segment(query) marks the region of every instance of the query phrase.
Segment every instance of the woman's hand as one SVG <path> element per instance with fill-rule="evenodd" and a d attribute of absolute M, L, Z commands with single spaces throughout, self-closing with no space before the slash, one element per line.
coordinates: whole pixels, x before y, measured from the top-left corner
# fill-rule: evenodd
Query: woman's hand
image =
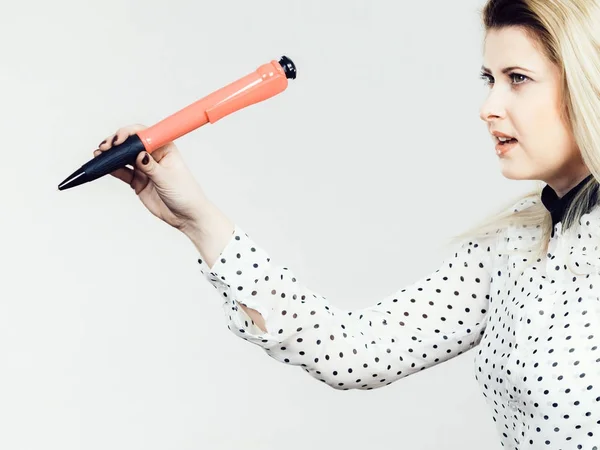
<path fill-rule="evenodd" d="M 146 208 L 155 216 L 177 229 L 184 232 L 191 229 L 199 229 L 203 211 L 209 204 L 200 186 L 184 163 L 176 146 L 171 142 L 150 153 L 143 152 L 138 155 L 134 168 L 125 167 L 116 170 L 110 174 L 130 185 Z M 94 151 L 94 157 L 116 145 L 125 141 L 127 137 L 147 128 L 143 125 L 131 125 L 119 129 L 116 133 L 109 136 L 100 144 L 98 150 Z"/>

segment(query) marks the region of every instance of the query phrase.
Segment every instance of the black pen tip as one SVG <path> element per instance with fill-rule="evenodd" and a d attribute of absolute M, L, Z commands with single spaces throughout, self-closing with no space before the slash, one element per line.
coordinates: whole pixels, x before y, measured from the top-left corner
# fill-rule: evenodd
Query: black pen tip
<path fill-rule="evenodd" d="M 82 167 L 68 177 L 58 185 L 58 189 L 61 191 L 80 185 L 89 181 L 85 171 Z"/>

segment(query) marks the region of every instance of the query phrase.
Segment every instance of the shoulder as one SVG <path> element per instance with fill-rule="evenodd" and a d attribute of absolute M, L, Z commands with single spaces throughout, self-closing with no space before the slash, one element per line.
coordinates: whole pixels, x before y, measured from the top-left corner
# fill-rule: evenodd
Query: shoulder
<path fill-rule="evenodd" d="M 541 203 L 541 199 L 532 195 L 523 199 L 521 199 L 511 204 L 510 208 L 511 212 L 517 213 L 525 210 Z"/>

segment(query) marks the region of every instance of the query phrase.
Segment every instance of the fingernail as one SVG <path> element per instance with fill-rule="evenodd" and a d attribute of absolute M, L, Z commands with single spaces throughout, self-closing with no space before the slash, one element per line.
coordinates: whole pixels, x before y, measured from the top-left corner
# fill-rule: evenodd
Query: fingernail
<path fill-rule="evenodd" d="M 142 160 L 142 164 L 145 165 L 147 165 L 149 162 L 149 155 L 150 154 L 146 153 Z"/>
<path fill-rule="evenodd" d="M 104 140 L 99 144 L 99 147 L 103 145 L 108 141 Z"/>
<path fill-rule="evenodd" d="M 114 145 L 118 138 L 117 134 L 113 139 L 112 142 L 111 146 L 112 145 Z"/>

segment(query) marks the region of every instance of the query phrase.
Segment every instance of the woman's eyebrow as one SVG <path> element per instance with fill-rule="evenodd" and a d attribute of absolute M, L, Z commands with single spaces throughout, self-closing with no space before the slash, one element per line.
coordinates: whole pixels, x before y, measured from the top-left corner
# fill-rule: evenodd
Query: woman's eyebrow
<path fill-rule="evenodd" d="M 518 66 L 511 66 L 505 68 L 500 71 L 504 74 L 506 74 L 514 70 L 520 70 L 532 73 L 534 73 L 534 72 L 528 69 Z M 488 68 L 482 65 L 481 69 L 483 72 L 492 74 L 491 73 L 493 72 Z"/>

